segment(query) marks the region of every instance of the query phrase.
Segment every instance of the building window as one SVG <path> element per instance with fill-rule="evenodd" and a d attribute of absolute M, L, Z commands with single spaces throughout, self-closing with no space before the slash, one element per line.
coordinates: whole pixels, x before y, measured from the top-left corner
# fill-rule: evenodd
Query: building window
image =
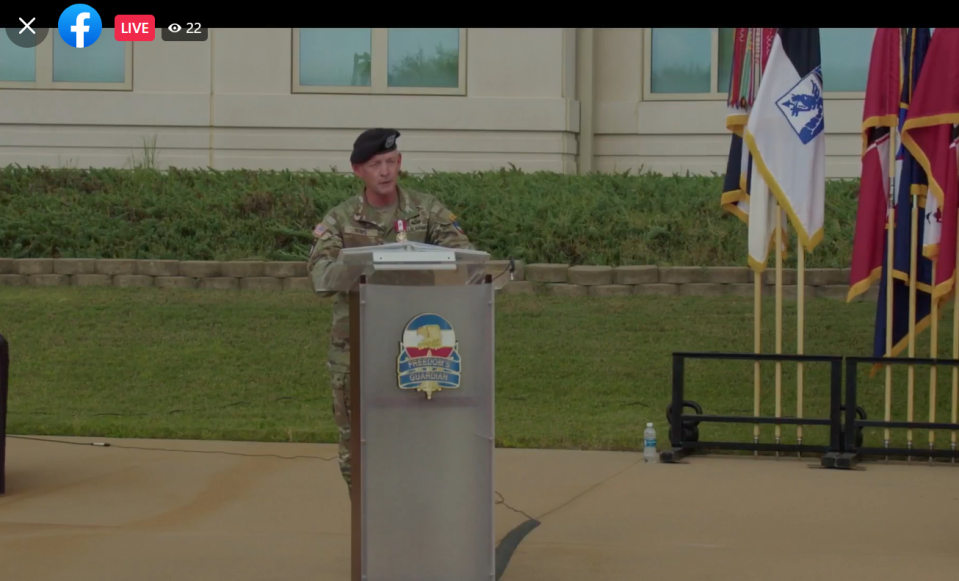
<path fill-rule="evenodd" d="M 440 95 L 465 95 L 466 29 L 448 28 L 302 28 L 293 30 L 293 91 L 304 93 L 425 94 Z"/>
<path fill-rule="evenodd" d="M 828 97 L 834 94 L 864 99 L 873 44 L 876 28 L 820 28 L 820 35 L 824 96 Z"/>
<path fill-rule="evenodd" d="M 21 48 L 14 44 L 7 35 L 3 33 L 0 37 L 0 82 L 35 83 L 37 65 L 36 48 Z"/>
<path fill-rule="evenodd" d="M 647 99 L 670 100 L 690 100 L 723 99 L 728 89 L 728 80 L 732 56 L 731 51 L 734 28 L 653 28 L 645 30 L 645 94 Z"/>
<path fill-rule="evenodd" d="M 16 46 L 5 34 L 0 35 L 0 88 L 102 90 L 132 90 L 132 42 L 116 42 L 112 29 L 104 28 L 97 42 L 91 46 L 80 49 L 71 47 L 62 40 L 55 29 L 51 29 L 48 39 L 36 47 L 27 49 Z"/>
<path fill-rule="evenodd" d="M 645 30 L 645 56 L 644 95 L 647 100 L 723 100 L 727 98 L 732 62 L 734 28 L 654 28 Z M 864 95 L 875 28 L 820 28 L 820 34 L 824 88 L 826 98 L 847 98 L 862 99 Z"/>
<path fill-rule="evenodd" d="M 306 28 L 299 31 L 299 46 L 294 57 L 299 64 L 299 84 L 306 87 L 371 87 L 371 74 L 372 28 Z"/>

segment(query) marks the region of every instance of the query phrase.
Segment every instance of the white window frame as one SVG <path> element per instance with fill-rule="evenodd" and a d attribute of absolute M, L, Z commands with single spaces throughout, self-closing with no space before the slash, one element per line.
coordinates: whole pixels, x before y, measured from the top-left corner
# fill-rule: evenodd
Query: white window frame
<path fill-rule="evenodd" d="M 53 82 L 54 41 L 52 37 L 35 47 L 36 64 L 35 75 L 35 81 L 30 82 L 6 81 L 0 80 L 0 89 L 70 90 L 117 91 L 133 91 L 133 42 L 125 40 L 125 80 L 121 83 L 75 82 Z M 47 36 L 57 34 L 56 29 L 50 29 Z M 112 29 L 103 28 L 103 34 L 109 30 L 112 35 Z"/>
<path fill-rule="evenodd" d="M 647 101 L 725 101 L 728 97 L 728 92 L 715 91 L 710 93 L 653 93 L 651 89 L 652 47 L 652 28 L 643 28 L 644 44 L 643 75 L 643 85 L 642 89 L 643 99 Z M 719 28 L 711 28 L 711 65 L 710 86 L 714 88 L 718 87 L 719 61 Z M 823 94 L 824 99 L 833 100 L 864 100 L 865 92 L 827 92 Z"/>
<path fill-rule="evenodd" d="M 300 29 L 294 27 L 292 37 L 292 92 L 308 94 L 372 94 L 395 95 L 441 95 L 466 96 L 467 36 L 467 28 L 459 28 L 459 40 L 458 87 L 388 87 L 388 40 L 389 28 L 371 28 L 371 41 L 370 86 L 309 86 L 300 84 Z"/>

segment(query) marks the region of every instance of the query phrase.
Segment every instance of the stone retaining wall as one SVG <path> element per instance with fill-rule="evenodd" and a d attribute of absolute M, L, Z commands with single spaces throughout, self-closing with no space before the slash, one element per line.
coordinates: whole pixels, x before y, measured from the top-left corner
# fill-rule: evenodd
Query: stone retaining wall
<path fill-rule="evenodd" d="M 181 288 L 272 291 L 313 291 L 304 262 L 248 262 L 100 259 L 0 259 L 0 286 L 99 286 Z M 494 285 L 504 293 L 539 294 L 555 296 L 623 296 L 628 295 L 709 296 L 731 295 L 749 297 L 754 295 L 754 273 L 747 267 L 572 266 L 553 264 L 524 264 L 518 260 L 512 282 L 506 272 L 508 261 L 491 261 L 487 271 L 495 277 Z M 806 297 L 845 300 L 848 291 L 849 269 L 806 269 Z M 797 287 L 796 270 L 785 270 L 783 274 L 784 298 L 795 299 Z M 774 269 L 763 274 L 764 291 L 769 297 L 774 293 Z M 862 300 L 876 300 L 878 293 L 874 287 Z"/>
<path fill-rule="evenodd" d="M 222 289 L 275 291 L 282 290 L 312 291 L 312 284 L 307 275 L 305 262 L 239 262 L 101 259 L 0 259 L 0 285 L 61 286 L 100 286 Z"/>
<path fill-rule="evenodd" d="M 530 264 L 525 266 L 523 282 L 510 284 L 505 290 L 509 292 L 540 293 L 558 296 L 623 296 L 632 294 L 678 296 L 719 296 L 728 295 L 754 297 L 754 272 L 746 267 L 678 267 L 632 266 L 611 267 L 599 266 L 572 266 L 549 264 Z M 826 298 L 846 300 L 850 273 L 849 269 L 805 269 L 805 298 Z M 797 272 L 793 269 L 783 269 L 783 294 L 785 299 L 795 299 L 797 295 Z M 763 273 L 764 293 L 768 296 L 774 296 L 775 270 L 771 269 Z M 877 300 L 879 289 L 875 287 L 856 300 Z"/>

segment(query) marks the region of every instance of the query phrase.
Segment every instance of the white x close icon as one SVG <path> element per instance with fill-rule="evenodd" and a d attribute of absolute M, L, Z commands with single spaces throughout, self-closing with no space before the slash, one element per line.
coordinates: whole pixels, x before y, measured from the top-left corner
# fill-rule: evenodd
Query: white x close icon
<path fill-rule="evenodd" d="M 20 22 L 24 24 L 24 28 L 19 31 L 19 34 L 21 34 L 26 30 L 30 30 L 31 33 L 36 34 L 36 32 L 29 26 L 37 19 L 35 18 L 31 19 L 30 23 L 25 22 L 23 18 L 19 18 Z"/>

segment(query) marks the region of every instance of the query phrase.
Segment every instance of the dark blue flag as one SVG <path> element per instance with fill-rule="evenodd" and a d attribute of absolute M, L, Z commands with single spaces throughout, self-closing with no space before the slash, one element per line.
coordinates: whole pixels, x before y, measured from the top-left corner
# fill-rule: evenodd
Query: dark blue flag
<path fill-rule="evenodd" d="M 931 303 L 932 261 L 922 255 L 925 221 L 924 198 L 928 185 L 927 176 L 920 165 L 908 150 L 900 145 L 896 157 L 898 167 L 896 184 L 893 272 L 893 290 L 892 353 L 886 353 L 886 318 L 888 247 L 884 244 L 882 277 L 880 283 L 874 340 L 874 357 L 886 356 L 895 357 L 908 346 L 909 334 L 909 278 L 912 258 L 911 245 L 912 209 L 914 203 L 918 203 L 917 240 L 915 255 L 917 259 L 917 287 L 915 311 L 916 333 L 920 332 L 930 323 Z M 906 28 L 903 44 L 903 63 L 899 128 L 901 132 L 931 38 L 930 28 Z"/>

